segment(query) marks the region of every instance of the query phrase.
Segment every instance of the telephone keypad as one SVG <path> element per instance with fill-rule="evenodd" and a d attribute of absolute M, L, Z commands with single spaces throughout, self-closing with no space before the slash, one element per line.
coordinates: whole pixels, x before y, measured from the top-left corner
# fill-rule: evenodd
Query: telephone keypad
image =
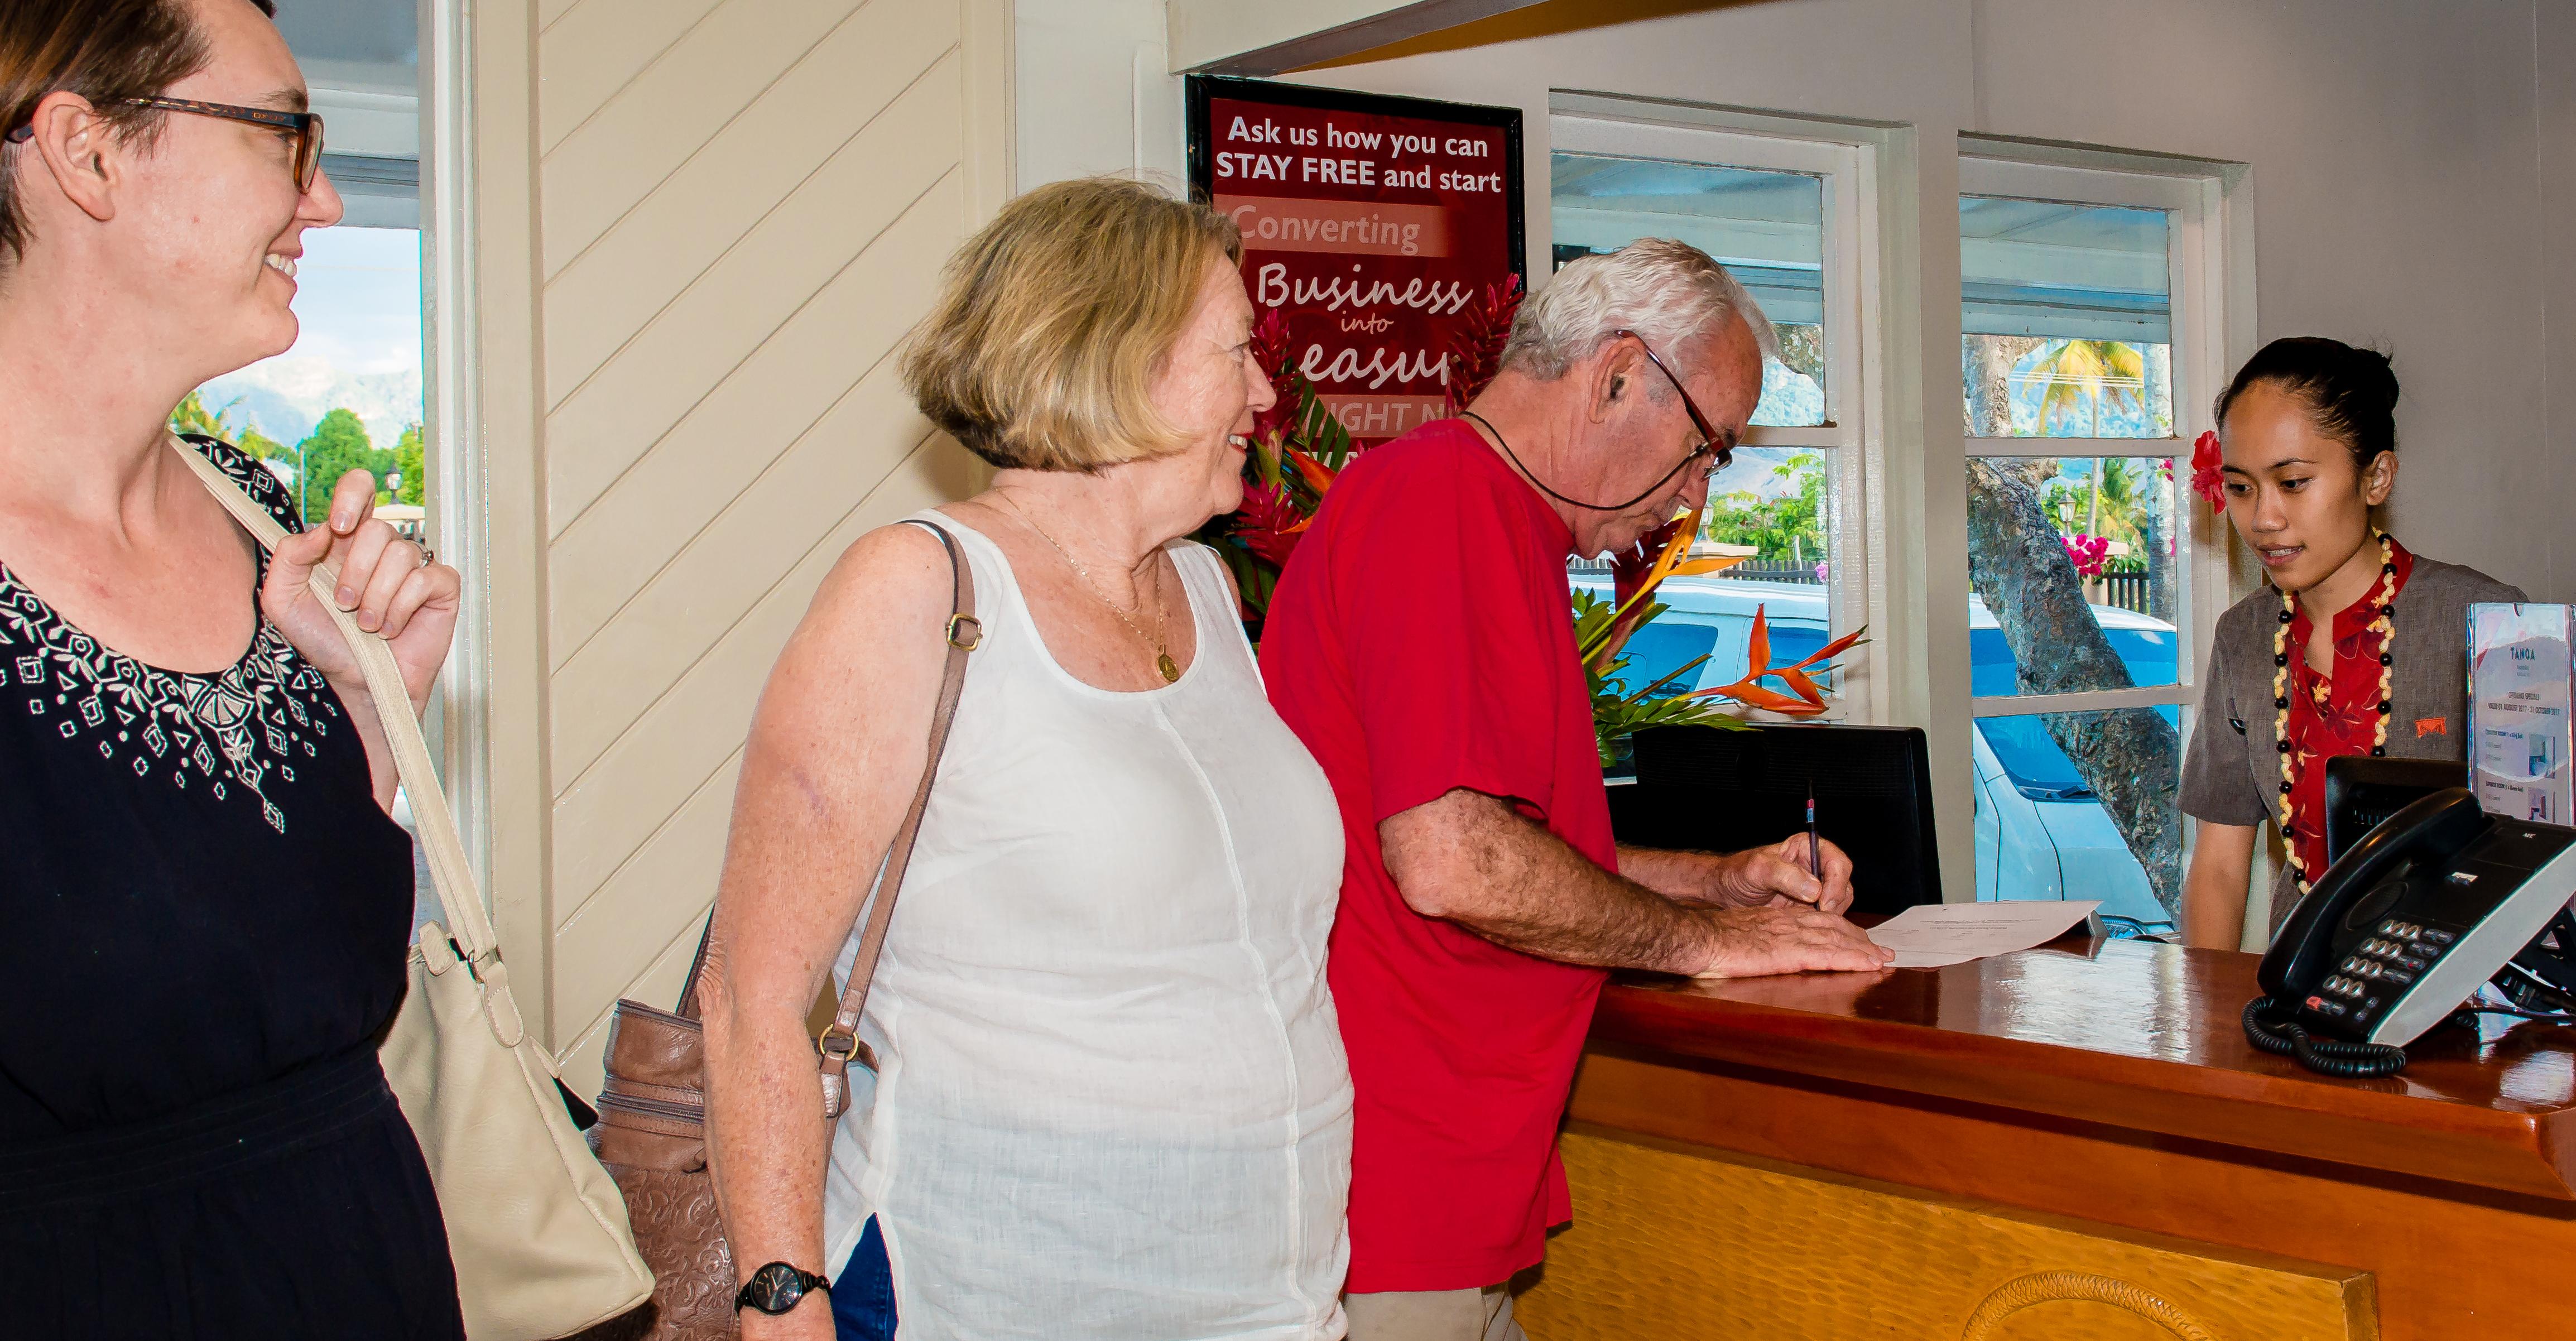
<path fill-rule="evenodd" d="M 2392 917 L 2378 923 L 2374 935 L 2366 939 L 2338 965 L 2340 971 L 2323 985 L 2322 1010 L 2331 1017 L 2365 1023 L 2379 1011 L 2384 995 L 2401 994 L 2457 936 L 2453 934 Z"/>

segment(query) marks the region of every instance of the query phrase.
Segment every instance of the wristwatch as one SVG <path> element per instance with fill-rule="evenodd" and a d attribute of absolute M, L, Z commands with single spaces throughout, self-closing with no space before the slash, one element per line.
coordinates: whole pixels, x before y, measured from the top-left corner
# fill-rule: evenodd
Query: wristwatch
<path fill-rule="evenodd" d="M 773 1261 L 758 1268 L 736 1295 L 735 1304 L 737 1311 L 747 1306 L 773 1316 L 788 1313 L 810 1293 L 819 1291 L 828 1295 L 829 1281 L 822 1276 L 806 1272 L 783 1261 Z"/>

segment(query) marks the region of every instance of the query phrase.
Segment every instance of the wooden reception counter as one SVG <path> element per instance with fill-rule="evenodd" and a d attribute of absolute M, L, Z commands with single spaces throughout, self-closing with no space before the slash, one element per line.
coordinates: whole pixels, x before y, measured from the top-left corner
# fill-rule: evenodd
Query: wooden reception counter
<path fill-rule="evenodd" d="M 2576 1337 L 2576 1193 L 2576 1030 L 2536 1024 L 2436 1031 L 2395 1079 L 2331 1081 L 2251 1049 L 2238 1018 L 2254 987 L 2255 956 L 2073 937 L 2036 950 L 1930 971 L 1614 986 L 1604 994 L 1575 1086 L 1563 1146 L 1576 1213 L 1519 1308 L 1535 1340 L 1879 1337 L 1965 1341 Z"/>

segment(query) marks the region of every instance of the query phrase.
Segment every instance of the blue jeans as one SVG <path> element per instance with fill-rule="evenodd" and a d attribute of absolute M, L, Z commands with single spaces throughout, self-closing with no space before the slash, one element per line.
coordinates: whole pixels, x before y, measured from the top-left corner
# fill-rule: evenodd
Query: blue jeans
<path fill-rule="evenodd" d="M 863 1229 L 863 1234 L 837 1278 L 832 1281 L 829 1295 L 838 1341 L 893 1341 L 897 1331 L 897 1312 L 888 1257 L 876 1219 L 872 1216 Z"/>

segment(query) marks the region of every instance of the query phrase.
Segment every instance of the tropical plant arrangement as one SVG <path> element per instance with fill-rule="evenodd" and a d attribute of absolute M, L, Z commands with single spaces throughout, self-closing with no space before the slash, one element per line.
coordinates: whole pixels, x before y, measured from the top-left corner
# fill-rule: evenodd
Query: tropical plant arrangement
<path fill-rule="evenodd" d="M 1732 683 L 1675 694 L 1669 686 L 1685 682 L 1709 658 L 1704 654 L 1634 689 L 1623 675 L 1630 662 L 1621 654 L 1631 635 L 1670 608 L 1653 596 L 1665 578 L 1718 572 L 1743 561 L 1740 557 L 1688 558 L 1689 545 L 1699 529 L 1701 511 L 1696 509 L 1649 534 L 1613 560 L 1613 599 L 1608 602 L 1580 589 L 1573 592 L 1577 646 L 1590 684 L 1597 750 L 1605 768 L 1619 761 L 1620 745 L 1639 730 L 1663 725 L 1698 725 L 1721 729 L 1745 729 L 1746 723 L 1720 705 L 1726 700 L 1791 717 L 1816 716 L 1827 708 L 1818 679 L 1835 670 L 1832 659 L 1862 641 L 1865 628 L 1835 639 L 1800 661 L 1781 667 L 1770 666 L 1770 641 L 1765 606 L 1757 605 L 1749 634 L 1747 674 Z M 1787 692 L 1762 686 L 1765 679 L 1777 679 Z"/>
<path fill-rule="evenodd" d="M 1632 691 L 1620 674 L 1630 664 L 1620 653 L 1634 632 L 1670 608 L 1652 597 L 1665 577 L 1716 572 L 1743 560 L 1688 557 L 1702 522 L 1696 509 L 1656 530 L 1613 561 L 1614 600 L 1606 602 L 1581 590 L 1572 592 L 1577 647 L 1589 681 L 1597 743 L 1604 766 L 1615 762 L 1618 744 L 1646 726 L 1687 724 L 1740 730 L 1745 724 L 1719 706 L 1727 700 L 1793 717 L 1821 714 L 1826 708 L 1817 679 L 1833 671 L 1832 658 L 1860 642 L 1862 630 L 1843 636 L 1790 666 L 1771 667 L 1766 614 L 1757 606 L 1750 634 L 1748 674 L 1732 684 L 1674 694 L 1667 690 L 1706 661 L 1705 655 Z M 1256 638 L 1281 575 L 1338 474 L 1360 449 L 1292 357 L 1284 313 L 1273 307 L 1255 324 L 1252 354 L 1270 378 L 1278 401 L 1256 418 L 1247 453 L 1243 502 L 1235 513 L 1214 518 L 1196 537 L 1216 550 L 1236 577 L 1245 622 Z M 1494 286 L 1462 312 L 1446 355 L 1445 409 L 1452 416 L 1463 410 L 1499 371 L 1500 357 L 1524 293 L 1517 276 Z M 1775 678 L 1787 693 L 1761 686 Z"/>

